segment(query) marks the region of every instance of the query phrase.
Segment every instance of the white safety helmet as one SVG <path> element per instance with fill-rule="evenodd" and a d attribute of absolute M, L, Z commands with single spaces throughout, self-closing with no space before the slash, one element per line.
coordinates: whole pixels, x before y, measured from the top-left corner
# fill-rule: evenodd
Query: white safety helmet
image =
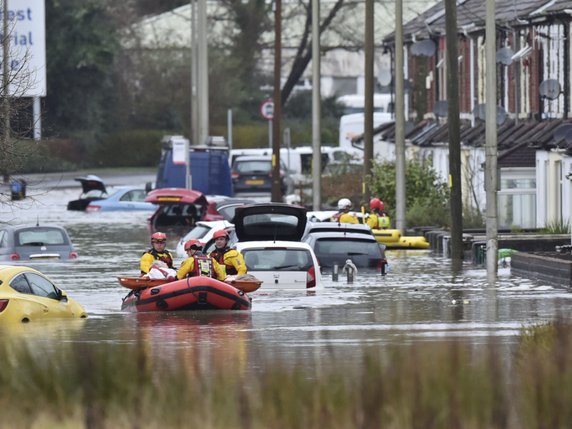
<path fill-rule="evenodd" d="M 343 198 L 338 201 L 338 209 L 341 210 L 345 209 L 349 209 L 352 207 L 352 203 L 349 199 L 345 198 Z"/>

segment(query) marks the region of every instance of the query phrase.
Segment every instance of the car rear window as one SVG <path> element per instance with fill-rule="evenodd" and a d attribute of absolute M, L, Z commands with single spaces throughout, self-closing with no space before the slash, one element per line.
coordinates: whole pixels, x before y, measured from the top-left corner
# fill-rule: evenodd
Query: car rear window
<path fill-rule="evenodd" d="M 318 257 L 322 262 L 321 255 L 326 255 L 336 257 L 350 258 L 353 260 L 356 258 L 365 257 L 368 259 L 378 259 L 382 257 L 380 248 L 378 243 L 374 241 L 344 238 L 323 238 L 316 241 L 314 249 Z"/>
<path fill-rule="evenodd" d="M 299 220 L 297 216 L 285 214 L 252 214 L 254 215 L 244 216 L 243 221 L 243 226 L 244 234 L 250 237 L 256 237 L 249 239 L 276 239 L 276 237 L 281 237 L 278 239 L 291 241 L 290 237 L 299 237 L 298 228 L 298 224 Z"/>
<path fill-rule="evenodd" d="M 307 229 L 306 234 L 318 233 L 331 232 L 348 232 L 360 234 L 363 234 L 367 236 L 372 236 L 371 229 L 362 227 L 361 226 L 355 227 L 351 224 L 339 224 L 335 222 L 319 222 L 316 224 L 310 225 Z"/>
<path fill-rule="evenodd" d="M 268 248 L 262 248 L 258 249 L 246 249 L 242 251 L 248 270 L 261 271 L 307 271 L 313 266 L 313 262 L 311 254 L 308 250 L 304 249 Z"/>
<path fill-rule="evenodd" d="M 251 161 L 240 161 L 235 164 L 234 170 L 239 173 L 269 173 L 271 170 L 272 164 L 271 166 L 271 161 L 267 160 L 253 160 Z"/>
<path fill-rule="evenodd" d="M 32 229 L 28 229 L 16 232 L 16 242 L 18 246 L 29 246 L 52 245 L 65 245 L 69 243 L 67 237 L 61 229 L 47 228 L 36 228 Z"/>

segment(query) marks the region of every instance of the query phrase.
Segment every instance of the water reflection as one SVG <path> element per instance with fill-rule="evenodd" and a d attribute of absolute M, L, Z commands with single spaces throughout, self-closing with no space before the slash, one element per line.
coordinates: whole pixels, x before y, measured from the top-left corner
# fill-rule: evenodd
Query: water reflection
<path fill-rule="evenodd" d="M 143 343 L 150 356 L 153 363 L 158 365 L 166 364 L 173 359 L 183 359 L 183 367 L 192 375 L 197 375 L 221 369 L 230 365 L 235 369 L 237 374 L 244 375 L 248 365 L 249 328 L 251 323 L 251 315 L 247 312 L 226 312 L 205 311 L 201 312 L 157 313 L 143 313 L 135 314 L 131 320 L 132 324 L 128 323 L 123 325 L 123 338 L 127 341 L 136 340 Z"/>
<path fill-rule="evenodd" d="M 4 340 L 30 340 L 36 343 L 41 342 L 55 344 L 61 344 L 62 342 L 75 341 L 82 335 L 82 332 L 86 325 L 86 319 L 69 319 L 59 320 L 47 319 L 41 321 L 26 323 L 6 323 L 0 324 L 0 337 Z"/>

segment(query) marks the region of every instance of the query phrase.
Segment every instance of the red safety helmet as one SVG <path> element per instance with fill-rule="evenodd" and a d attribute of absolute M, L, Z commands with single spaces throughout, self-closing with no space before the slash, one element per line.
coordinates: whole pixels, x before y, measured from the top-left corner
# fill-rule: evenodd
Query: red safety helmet
<path fill-rule="evenodd" d="M 184 245 L 184 250 L 187 251 L 191 249 L 197 250 L 201 250 L 203 246 L 201 242 L 200 241 L 195 239 L 190 239 L 192 240 L 188 240 Z"/>
<path fill-rule="evenodd" d="M 162 240 L 166 241 L 167 237 L 165 233 L 159 232 L 155 232 L 155 233 L 151 235 L 151 241 Z"/>
<path fill-rule="evenodd" d="M 228 241 L 230 238 L 230 237 L 226 230 L 218 230 L 213 234 L 213 238 L 216 239 L 221 237 L 225 237 Z"/>
<path fill-rule="evenodd" d="M 384 204 L 383 203 L 379 198 L 372 198 L 369 203 L 370 209 L 377 209 L 382 210 L 384 209 L 380 207 Z"/>

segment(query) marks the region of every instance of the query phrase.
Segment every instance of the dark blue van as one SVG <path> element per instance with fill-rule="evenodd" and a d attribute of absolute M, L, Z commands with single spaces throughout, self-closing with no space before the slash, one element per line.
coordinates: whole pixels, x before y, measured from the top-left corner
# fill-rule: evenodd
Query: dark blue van
<path fill-rule="evenodd" d="M 219 195 L 232 196 L 233 192 L 229 162 L 229 150 L 226 145 L 214 144 L 199 146 L 189 146 L 190 173 L 190 188 L 206 195 Z M 185 176 L 187 167 L 181 157 L 180 151 L 183 143 L 189 142 L 181 136 L 165 136 L 162 141 L 162 150 L 156 182 L 156 188 L 166 188 L 170 187 L 185 188 L 186 184 Z"/>

